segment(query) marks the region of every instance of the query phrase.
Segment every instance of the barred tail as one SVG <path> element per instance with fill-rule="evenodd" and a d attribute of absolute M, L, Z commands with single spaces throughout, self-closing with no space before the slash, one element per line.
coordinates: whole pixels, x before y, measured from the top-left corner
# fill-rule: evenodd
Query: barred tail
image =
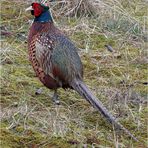
<path fill-rule="evenodd" d="M 136 137 L 133 136 L 135 135 L 133 135 L 124 127 L 118 122 L 116 120 L 103 105 L 101 101 L 94 96 L 89 89 L 85 84 L 85 83 L 79 80 L 76 80 L 72 82 L 71 85 L 73 88 L 75 90 L 82 96 L 95 108 L 100 112 L 101 112 L 101 113 L 107 120 L 108 121 L 112 124 L 114 125 L 115 129 L 123 130 L 126 134 L 127 134 L 133 139 L 136 141 L 138 141 Z"/>

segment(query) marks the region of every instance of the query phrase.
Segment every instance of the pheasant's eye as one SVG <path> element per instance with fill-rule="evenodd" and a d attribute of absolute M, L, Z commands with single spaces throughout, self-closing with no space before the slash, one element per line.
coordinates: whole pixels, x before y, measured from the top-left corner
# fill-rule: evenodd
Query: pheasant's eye
<path fill-rule="evenodd" d="M 34 15 L 34 10 L 31 10 L 31 14 Z"/>

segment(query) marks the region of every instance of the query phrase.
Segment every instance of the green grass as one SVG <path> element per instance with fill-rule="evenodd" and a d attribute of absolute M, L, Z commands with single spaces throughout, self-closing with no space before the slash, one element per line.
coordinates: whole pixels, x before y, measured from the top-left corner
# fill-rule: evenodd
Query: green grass
<path fill-rule="evenodd" d="M 84 67 L 84 80 L 92 91 L 103 103 L 114 116 L 139 139 L 141 143 L 133 142 L 127 135 L 123 134 L 116 135 L 112 127 L 91 105 L 72 90 L 65 91 L 59 88 L 59 93 L 61 101 L 60 107 L 53 104 L 51 97 L 53 92 L 43 86 L 35 75 L 28 58 L 26 37 L 28 33 L 29 24 L 27 19 L 31 19 L 30 14 L 25 13 L 24 8 L 28 6 L 21 1 L 18 3 L 19 7 L 15 7 L 16 1 L 11 2 L 6 0 L 2 0 L 2 11 L 1 26 L 6 27 L 6 31 L 10 32 L 14 35 L 1 37 L 1 64 L 0 68 L 1 78 L 1 112 L 0 116 L 1 120 L 1 146 L 5 148 L 33 147 L 72 148 L 88 146 L 89 147 L 118 147 L 132 147 L 137 148 L 142 147 L 146 147 L 147 143 L 147 86 L 142 83 L 147 81 L 147 63 L 145 53 L 146 52 L 144 44 L 147 44 L 144 39 L 142 34 L 142 30 L 138 30 L 132 26 L 133 21 L 132 19 L 137 18 L 140 23 L 140 29 L 144 26 L 142 18 L 145 14 L 146 8 L 140 9 L 140 5 L 134 6 L 133 0 L 130 4 L 132 9 L 136 13 L 131 13 L 129 7 L 126 5 L 127 1 L 122 3 L 131 18 L 125 16 L 121 19 L 117 18 L 111 22 L 113 16 L 107 13 L 101 14 L 97 18 L 93 17 L 84 17 L 80 19 L 69 17 L 68 20 L 65 16 L 56 19 L 59 28 L 65 32 L 80 49 L 80 54 Z M 110 44 L 114 48 L 114 52 L 110 53 L 103 45 Z M 35 94 L 36 89 L 42 87 L 43 93 L 37 96 Z M 54 15 L 59 12 L 55 9 Z"/>

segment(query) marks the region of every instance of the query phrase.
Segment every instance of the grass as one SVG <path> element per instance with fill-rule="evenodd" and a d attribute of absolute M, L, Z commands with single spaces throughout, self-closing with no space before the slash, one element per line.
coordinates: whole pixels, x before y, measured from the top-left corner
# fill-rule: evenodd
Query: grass
<path fill-rule="evenodd" d="M 1 124 L 1 147 L 7 148 L 32 147 L 41 147 L 45 148 L 52 147 L 54 148 L 61 147 L 67 148 L 72 147 L 127 147 L 142 148 L 147 146 L 147 86 L 143 83 L 147 81 L 147 68 L 146 51 L 147 41 L 146 34 L 147 30 L 146 25 L 147 23 L 145 19 L 147 10 L 145 1 L 124 1 L 120 0 L 116 4 L 114 0 L 99 3 L 97 6 L 100 13 L 96 13 L 87 17 L 87 12 L 81 16 L 80 14 L 64 16 L 62 13 L 66 14 L 70 8 L 74 7 L 75 3 L 70 6 L 65 4 L 62 8 L 56 1 L 51 6 L 57 26 L 68 35 L 71 39 L 79 48 L 79 53 L 83 62 L 84 68 L 84 80 L 89 87 L 93 92 L 122 124 L 139 139 L 141 143 L 136 143 L 123 133 L 117 136 L 111 125 L 107 123 L 105 119 L 82 98 L 75 92 L 71 90 L 66 91 L 62 89 L 59 89 L 61 101 L 61 106 L 54 105 L 51 99 L 52 92 L 43 86 L 36 77 L 34 73 L 28 58 L 27 47 L 27 39 L 28 29 L 30 25 L 28 20 L 33 18 L 29 14 L 25 13 L 24 9 L 30 3 L 27 1 L 13 1 L 2 0 L 1 19 L 1 30 L 8 33 L 1 36 L 1 64 L 0 68 L 1 74 L 1 110 L 0 114 Z M 103 45 L 112 45 L 114 52 L 109 52 Z M 37 96 L 35 94 L 36 89 L 42 87 L 43 93 Z M 82 1 L 82 7 L 87 4 Z M 58 10 L 59 6 L 61 9 L 60 13 Z"/>

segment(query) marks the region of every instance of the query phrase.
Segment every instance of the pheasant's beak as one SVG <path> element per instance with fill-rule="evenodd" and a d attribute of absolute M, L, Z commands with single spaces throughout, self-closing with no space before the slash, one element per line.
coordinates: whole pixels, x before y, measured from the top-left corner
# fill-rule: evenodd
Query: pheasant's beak
<path fill-rule="evenodd" d="M 26 7 L 25 11 L 29 11 L 33 10 L 32 6 L 31 6 L 27 8 Z"/>

